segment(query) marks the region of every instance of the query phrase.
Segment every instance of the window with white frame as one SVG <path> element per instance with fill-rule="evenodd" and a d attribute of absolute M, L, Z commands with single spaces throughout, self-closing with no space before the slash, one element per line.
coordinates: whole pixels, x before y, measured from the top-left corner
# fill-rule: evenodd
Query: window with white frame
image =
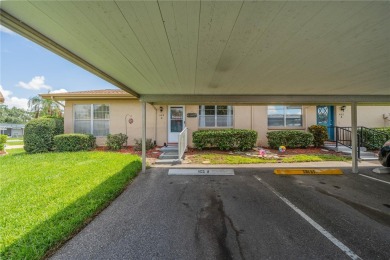
<path fill-rule="evenodd" d="M 303 126 L 302 117 L 302 106 L 268 106 L 268 127 L 283 127 L 287 128 L 292 127 L 301 127 Z"/>
<path fill-rule="evenodd" d="M 224 106 L 206 105 L 202 105 L 200 106 L 199 107 L 199 127 L 207 127 L 214 128 L 218 127 L 223 128 L 228 128 L 233 127 L 233 107 L 231 106 Z"/>
<path fill-rule="evenodd" d="M 92 134 L 95 136 L 105 136 L 109 134 L 109 106 L 104 104 L 86 104 L 84 105 L 74 105 L 74 133 Z"/>

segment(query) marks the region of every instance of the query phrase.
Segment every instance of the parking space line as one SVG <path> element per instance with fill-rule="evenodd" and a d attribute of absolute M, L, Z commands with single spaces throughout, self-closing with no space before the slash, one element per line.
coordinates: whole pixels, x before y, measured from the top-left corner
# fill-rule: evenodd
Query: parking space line
<path fill-rule="evenodd" d="M 316 222 L 297 207 L 286 198 L 277 191 L 271 186 L 267 183 L 263 181 L 260 177 L 256 176 L 254 176 L 255 178 L 265 186 L 278 197 L 297 213 L 323 235 L 327 238 L 335 245 L 340 249 L 352 259 L 362 259 L 344 244 L 326 230 Z"/>
<path fill-rule="evenodd" d="M 361 176 L 371 179 L 381 182 L 388 184 L 390 184 L 390 182 L 384 181 L 373 177 L 362 174 L 358 174 Z"/>

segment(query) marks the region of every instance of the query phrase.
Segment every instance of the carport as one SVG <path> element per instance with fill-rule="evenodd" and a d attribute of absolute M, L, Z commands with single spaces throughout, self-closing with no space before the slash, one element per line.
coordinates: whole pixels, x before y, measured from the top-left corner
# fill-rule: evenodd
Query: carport
<path fill-rule="evenodd" d="M 157 104 L 226 104 L 233 105 L 276 104 L 351 105 L 352 124 L 353 172 L 358 173 L 357 146 L 357 105 L 390 105 L 390 2 L 318 1 L 159 1 L 8 1 L 1 3 L 1 24 L 19 33 L 139 98 L 143 105 L 143 170 L 145 171 L 145 147 L 146 103 Z"/>

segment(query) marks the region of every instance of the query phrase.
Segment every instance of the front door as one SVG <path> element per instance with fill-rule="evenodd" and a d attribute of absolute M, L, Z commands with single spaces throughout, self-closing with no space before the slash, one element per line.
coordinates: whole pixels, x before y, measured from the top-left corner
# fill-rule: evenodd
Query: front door
<path fill-rule="evenodd" d="M 178 138 L 180 133 L 184 128 L 185 123 L 184 120 L 184 106 L 169 106 L 168 123 L 168 143 L 178 143 Z"/>
<path fill-rule="evenodd" d="M 317 106 L 317 125 L 322 125 L 327 127 L 328 132 L 329 140 L 334 140 L 334 106 Z"/>

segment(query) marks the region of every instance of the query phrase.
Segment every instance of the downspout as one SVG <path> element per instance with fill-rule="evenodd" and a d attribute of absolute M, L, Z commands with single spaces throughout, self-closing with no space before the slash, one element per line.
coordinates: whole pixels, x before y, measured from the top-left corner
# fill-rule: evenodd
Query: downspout
<path fill-rule="evenodd" d="M 253 106 L 251 106 L 251 124 L 250 129 L 253 130 Z"/>
<path fill-rule="evenodd" d="M 309 130 L 308 129 L 307 124 L 307 111 L 308 107 L 306 106 L 303 108 L 305 109 L 304 114 L 305 112 L 305 131 Z"/>

